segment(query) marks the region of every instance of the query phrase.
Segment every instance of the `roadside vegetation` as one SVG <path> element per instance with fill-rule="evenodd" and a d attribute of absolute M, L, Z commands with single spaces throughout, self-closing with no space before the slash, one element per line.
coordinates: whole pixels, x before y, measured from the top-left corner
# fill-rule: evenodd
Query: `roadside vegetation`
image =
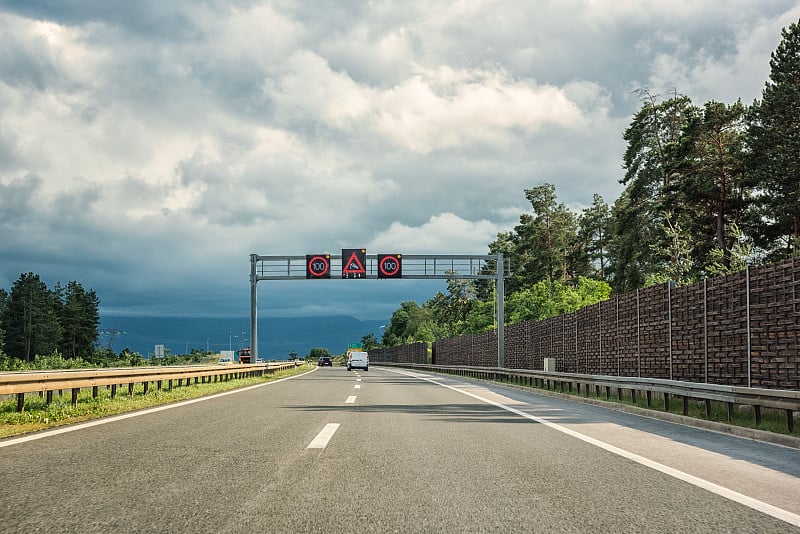
<path fill-rule="evenodd" d="M 488 254 L 502 253 L 511 261 L 512 273 L 506 284 L 506 324 L 543 319 L 567 313 L 623 293 L 670 280 L 683 285 L 745 269 L 747 265 L 765 264 L 800 256 L 800 122 L 800 20 L 782 31 L 782 40 L 770 58 L 770 74 L 760 98 L 748 105 L 740 100 L 730 103 L 711 100 L 700 106 L 674 88 L 662 97 L 648 89 L 639 90 L 641 106 L 621 136 L 626 142 L 619 182 L 625 186 L 620 196 L 610 204 L 597 193 L 583 210 L 569 207 L 559 200 L 556 187 L 542 178 L 531 177 L 536 185 L 522 191 L 531 209 L 520 215 L 518 224 L 488 244 Z M 446 289 L 424 303 L 405 302 L 395 311 L 380 343 L 386 347 L 458 336 L 494 329 L 494 282 L 451 280 Z M 588 183 L 591 177 L 575 176 L 576 183 Z"/>
<path fill-rule="evenodd" d="M 706 413 L 706 406 L 704 400 L 689 399 L 687 417 L 694 419 L 711 421 L 746 428 L 755 429 L 778 434 L 782 434 L 800 438 L 800 422 L 796 421 L 792 432 L 788 428 L 785 410 L 773 409 L 765 407 L 761 409 L 761 424 L 757 426 L 752 406 L 737 405 L 733 412 L 733 417 L 729 418 L 727 403 L 711 401 L 710 417 Z M 583 388 L 580 392 L 575 388 L 547 388 L 545 384 L 533 385 L 512 384 L 515 388 L 542 391 L 548 391 L 574 398 L 592 399 L 605 402 L 634 406 L 654 413 L 661 412 L 666 412 L 677 415 L 683 415 L 683 401 L 681 397 L 671 396 L 669 410 L 665 410 L 664 399 L 662 395 L 656 394 L 652 395 L 649 407 L 644 393 L 638 391 L 634 400 L 630 390 L 622 389 L 621 394 L 615 389 L 608 399 L 603 390 L 599 396 L 593 389 Z M 506 382 L 499 379 L 500 384 Z"/>
<path fill-rule="evenodd" d="M 81 390 L 76 406 L 72 406 L 70 390 L 65 390 L 63 396 L 55 395 L 52 402 L 47 406 L 45 398 L 27 394 L 26 398 L 23 412 L 16 412 L 16 398 L 0 402 L 0 438 L 6 437 L 143 409 L 211 395 L 296 375 L 308 371 L 308 367 L 302 366 L 278 371 L 273 374 L 262 377 L 250 377 L 221 382 L 210 382 L 159 390 L 150 389 L 145 396 L 142 383 L 135 385 L 133 395 L 129 397 L 127 388 L 118 388 L 116 396 L 112 400 L 109 388 L 99 388 L 98 398 L 93 398 L 91 388 Z"/>

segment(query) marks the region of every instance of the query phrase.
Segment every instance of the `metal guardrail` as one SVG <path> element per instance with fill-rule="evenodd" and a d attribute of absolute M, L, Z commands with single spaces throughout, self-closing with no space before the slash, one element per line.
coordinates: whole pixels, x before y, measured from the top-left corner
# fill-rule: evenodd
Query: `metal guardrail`
<path fill-rule="evenodd" d="M 148 392 L 150 383 L 156 383 L 158 391 L 162 389 L 162 385 L 166 380 L 169 391 L 173 386 L 173 381 L 177 381 L 177 386 L 188 385 L 193 381 L 203 383 L 213 381 L 227 381 L 233 379 L 270 374 L 277 370 L 298 366 L 294 361 L 251 364 L 218 365 L 210 366 L 175 366 L 93 369 L 58 370 L 0 373 L 0 395 L 17 395 L 17 412 L 23 411 L 25 394 L 32 393 L 46 394 L 46 403 L 52 402 L 53 391 L 71 390 L 73 406 L 76 402 L 81 389 L 92 387 L 93 397 L 97 397 L 99 386 L 110 386 L 112 399 L 116 394 L 117 385 L 128 385 L 129 396 L 133 394 L 134 384 L 141 383 L 144 387 L 144 394 Z"/>
<path fill-rule="evenodd" d="M 544 388 L 571 392 L 575 386 L 579 395 L 583 389 L 587 397 L 593 387 L 598 398 L 603 390 L 609 400 L 614 389 L 618 400 L 623 396 L 623 391 L 628 391 L 635 404 L 638 392 L 644 392 L 648 408 L 652 407 L 652 393 L 663 395 L 665 411 L 669 410 L 671 395 L 683 400 L 683 415 L 688 415 L 689 399 L 705 400 L 706 417 L 711 417 L 711 401 L 727 404 L 729 421 L 733 419 L 736 405 L 752 406 L 757 426 L 761 424 L 761 408 L 785 409 L 788 430 L 792 432 L 794 428 L 794 412 L 800 412 L 800 391 L 765 389 L 649 378 L 578 374 L 518 369 L 462 366 L 449 366 L 372 362 L 376 365 L 393 366 L 435 372 Z"/>

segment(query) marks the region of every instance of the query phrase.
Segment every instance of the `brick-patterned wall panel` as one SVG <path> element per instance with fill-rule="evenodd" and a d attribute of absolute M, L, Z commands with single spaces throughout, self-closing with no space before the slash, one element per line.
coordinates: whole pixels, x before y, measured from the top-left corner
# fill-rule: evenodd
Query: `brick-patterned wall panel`
<path fill-rule="evenodd" d="M 531 330 L 531 325 L 527 322 L 522 322 L 506 326 L 504 331 L 505 341 L 505 357 L 506 367 L 514 369 L 531 369 L 535 368 L 535 363 L 529 352 L 529 342 Z"/>
<path fill-rule="evenodd" d="M 597 374 L 608 375 L 616 375 L 618 371 L 617 328 L 617 299 L 611 299 L 598 304 L 598 313 L 600 321 L 600 326 L 599 347 L 600 353 L 598 359 L 599 363 L 598 367 Z"/>
<path fill-rule="evenodd" d="M 617 308 L 618 312 L 617 323 L 617 333 L 618 367 L 620 376 L 639 376 L 639 358 L 638 313 L 639 291 L 634 291 L 617 297 Z"/>
<path fill-rule="evenodd" d="M 577 346 L 579 350 L 579 356 L 576 365 L 579 370 L 578 372 L 589 374 L 600 374 L 602 361 L 601 326 L 600 308 L 598 304 L 587 306 L 580 310 L 576 318 L 579 320 L 577 332 Z"/>
<path fill-rule="evenodd" d="M 746 272 L 740 272 L 729 276 L 707 279 L 708 368 L 708 382 L 718 384 L 747 386 L 747 359 Z"/>
<path fill-rule="evenodd" d="M 668 287 L 666 283 L 639 290 L 639 319 L 641 371 L 641 377 L 670 379 L 669 360 L 668 292 Z"/>
<path fill-rule="evenodd" d="M 544 358 L 555 358 L 557 371 L 665 378 L 702 382 L 708 377 L 709 383 L 748 386 L 748 368 L 752 386 L 800 390 L 800 260 L 788 260 L 774 265 L 754 267 L 749 270 L 750 330 L 750 351 L 748 355 L 748 273 L 742 272 L 679 288 L 670 288 L 665 284 L 635 291 L 573 313 L 536 322 L 532 321 L 506 327 L 506 366 L 541 370 Z M 497 332 L 492 332 L 437 341 L 433 346 L 437 364 L 497 366 Z"/>
<path fill-rule="evenodd" d="M 674 288 L 671 293 L 672 337 L 672 350 L 673 356 L 672 363 L 673 379 L 677 380 L 701 382 L 705 381 L 705 368 L 704 283 L 693 284 L 693 285 Z"/>
<path fill-rule="evenodd" d="M 792 261 L 750 269 L 751 378 L 753 387 L 800 389 L 800 359 L 797 354 L 800 343 L 800 321 L 798 295 L 798 286 L 800 275 L 797 270 L 800 262 Z"/>
<path fill-rule="evenodd" d="M 419 342 L 408 345 L 386 348 L 373 349 L 369 351 L 371 361 L 376 363 L 380 362 L 395 363 L 408 363 L 423 364 L 428 363 L 428 350 L 427 343 L 422 342 Z"/>

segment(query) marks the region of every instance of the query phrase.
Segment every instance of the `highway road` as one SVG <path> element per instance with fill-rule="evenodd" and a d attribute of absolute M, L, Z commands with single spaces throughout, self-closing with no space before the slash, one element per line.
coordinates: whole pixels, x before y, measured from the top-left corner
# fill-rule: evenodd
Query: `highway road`
<path fill-rule="evenodd" d="M 488 383 L 374 366 L 367 372 L 349 372 L 339 367 L 315 369 L 303 375 L 201 400 L 84 425 L 0 441 L 0 532 L 453 532 L 800 532 L 800 450 L 743 439 Z"/>

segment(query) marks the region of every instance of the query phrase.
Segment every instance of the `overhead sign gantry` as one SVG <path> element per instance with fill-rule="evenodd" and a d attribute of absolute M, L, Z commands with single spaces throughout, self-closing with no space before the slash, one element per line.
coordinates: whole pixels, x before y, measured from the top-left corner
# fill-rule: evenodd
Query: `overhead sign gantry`
<path fill-rule="evenodd" d="M 408 255 L 395 253 L 368 255 L 365 248 L 342 249 L 342 254 L 316 253 L 303 256 L 267 256 L 250 254 L 251 270 L 250 276 L 251 294 L 251 347 L 253 358 L 258 358 L 257 313 L 257 282 L 267 280 L 340 279 L 444 279 L 497 280 L 496 307 L 498 346 L 498 367 L 504 367 L 504 279 L 510 275 L 510 263 L 502 254 L 490 255 Z"/>

